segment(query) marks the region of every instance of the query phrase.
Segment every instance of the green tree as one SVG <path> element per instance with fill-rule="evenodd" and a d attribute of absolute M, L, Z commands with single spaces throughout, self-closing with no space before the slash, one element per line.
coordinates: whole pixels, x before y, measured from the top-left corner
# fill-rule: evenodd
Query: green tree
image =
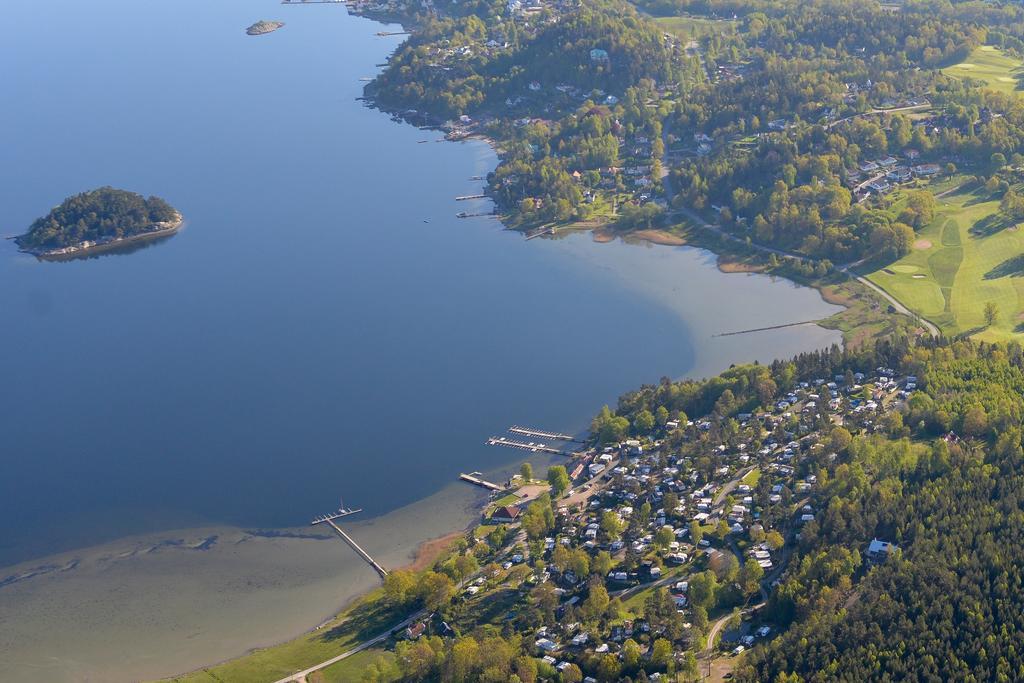
<path fill-rule="evenodd" d="M 599 681 L 610 683 L 618 680 L 621 669 L 618 659 L 615 655 L 609 653 L 602 656 L 598 662 L 596 674 Z"/>
<path fill-rule="evenodd" d="M 596 577 L 589 582 L 589 593 L 587 598 L 583 603 L 582 612 L 585 619 L 592 622 L 597 621 L 605 612 L 608 606 L 610 599 L 606 588 L 602 579 Z"/>
<path fill-rule="evenodd" d="M 562 683 L 581 683 L 583 679 L 583 675 L 581 669 L 575 663 L 571 663 L 561 671 L 561 679 Z"/>
<path fill-rule="evenodd" d="M 655 640 L 652 648 L 651 661 L 654 666 L 660 668 L 667 668 L 672 659 L 672 646 L 670 642 L 663 638 Z"/>
<path fill-rule="evenodd" d="M 528 482 L 533 479 L 533 469 L 531 463 L 527 462 L 523 462 L 520 469 L 520 474 L 524 481 Z"/>
<path fill-rule="evenodd" d="M 629 422 L 625 417 L 614 415 L 606 404 L 594 419 L 591 426 L 591 431 L 597 435 L 599 442 L 603 444 L 621 441 L 625 437 L 629 427 Z"/>
<path fill-rule="evenodd" d="M 547 479 L 551 487 L 553 492 L 556 497 L 560 496 L 568 489 L 570 481 L 565 467 L 561 465 L 550 466 L 547 475 Z"/>
<path fill-rule="evenodd" d="M 691 542 L 698 545 L 703 538 L 704 534 L 702 525 L 697 521 L 695 520 L 690 522 L 689 527 L 689 531 Z"/>
<path fill-rule="evenodd" d="M 454 594 L 454 584 L 448 575 L 432 571 L 428 571 L 421 575 L 417 587 L 417 593 L 426 608 L 431 611 L 437 611 L 447 606 Z"/>
<path fill-rule="evenodd" d="M 617 540 L 622 531 L 623 524 L 618 514 L 612 510 L 606 510 L 602 513 L 601 522 L 601 530 L 605 533 L 609 540 Z"/>
<path fill-rule="evenodd" d="M 739 581 L 744 594 L 751 595 L 759 591 L 760 583 L 764 576 L 764 570 L 756 560 L 750 558 L 745 561 L 740 574 Z"/>
<path fill-rule="evenodd" d="M 635 671 L 639 666 L 642 654 L 639 644 L 630 637 L 623 643 L 621 653 L 622 664 L 625 670 L 629 672 Z"/>
<path fill-rule="evenodd" d="M 698 676 L 699 672 L 697 658 L 693 651 L 687 651 L 684 656 L 683 660 L 680 667 L 680 672 L 684 678 L 684 680 L 692 681 Z"/>
<path fill-rule="evenodd" d="M 613 561 L 609 552 L 602 550 L 597 553 L 591 563 L 591 572 L 604 578 L 611 570 L 613 566 Z"/>
<path fill-rule="evenodd" d="M 536 660 L 528 656 L 523 655 L 516 657 L 514 664 L 515 673 L 523 683 L 536 683 L 538 676 L 538 668 Z"/>
<path fill-rule="evenodd" d="M 464 554 L 456 557 L 454 564 L 459 580 L 462 580 L 470 576 L 480 568 L 477 559 L 471 554 Z"/>
<path fill-rule="evenodd" d="M 710 571 L 705 571 L 694 576 L 690 579 L 688 591 L 689 599 L 693 605 L 708 609 L 714 604 L 718 583 L 717 579 L 714 573 Z"/>
<path fill-rule="evenodd" d="M 408 570 L 397 569 L 388 573 L 383 582 L 386 599 L 392 604 L 398 606 L 404 605 L 413 595 L 414 588 L 416 584 L 415 578 L 412 572 Z"/>
<path fill-rule="evenodd" d="M 640 434 L 649 434 L 655 425 L 655 417 L 649 410 L 643 409 L 635 416 L 633 424 L 636 432 Z"/>
<path fill-rule="evenodd" d="M 991 327 L 997 323 L 999 313 L 998 306 L 994 301 L 988 301 L 984 307 L 984 318 L 987 327 Z"/>

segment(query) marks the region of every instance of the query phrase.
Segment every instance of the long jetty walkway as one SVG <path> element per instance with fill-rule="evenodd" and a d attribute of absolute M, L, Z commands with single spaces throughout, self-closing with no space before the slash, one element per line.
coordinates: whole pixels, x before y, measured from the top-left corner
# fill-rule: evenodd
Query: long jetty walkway
<path fill-rule="evenodd" d="M 388 575 L 387 570 L 375 560 L 333 521 L 361 511 L 361 509 L 353 509 L 345 508 L 343 504 L 336 512 L 316 517 L 310 524 L 314 525 L 325 523 L 331 526 L 343 540 L 347 542 L 364 560 L 368 562 L 381 577 L 382 579 Z"/>
<path fill-rule="evenodd" d="M 328 524 L 365 560 L 375 569 L 382 579 L 388 575 L 388 571 L 375 560 L 363 549 L 331 519 L 325 519 L 324 522 Z"/>
<path fill-rule="evenodd" d="M 808 321 L 802 321 L 782 324 L 771 326 L 721 333 L 714 335 L 716 337 L 722 337 L 739 335 L 751 333 L 781 329 L 798 326 L 815 324 L 819 321 L 813 320 Z"/>
<path fill-rule="evenodd" d="M 508 437 L 490 437 L 486 442 L 488 445 L 509 447 L 532 452 L 539 452 L 569 456 L 573 455 L 573 452 L 561 449 L 542 443 L 525 442 L 507 438 Z"/>
<path fill-rule="evenodd" d="M 529 437 L 536 437 L 564 441 L 581 443 L 582 441 L 571 435 L 534 429 L 517 425 L 513 425 L 507 430 L 511 433 Z"/>

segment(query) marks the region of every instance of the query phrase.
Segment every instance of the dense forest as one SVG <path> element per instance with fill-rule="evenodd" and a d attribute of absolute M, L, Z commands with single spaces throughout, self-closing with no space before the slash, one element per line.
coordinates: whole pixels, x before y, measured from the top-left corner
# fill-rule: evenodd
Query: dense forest
<path fill-rule="evenodd" d="M 662 154 L 661 121 L 669 109 L 659 105 L 665 84 L 675 83 L 679 47 L 666 39 L 660 29 L 623 0 L 594 0 L 568 11 L 548 8 L 527 18 L 507 11 L 506 4 L 478 1 L 459 5 L 443 15 L 417 15 L 418 31 L 391 57 L 387 69 L 367 89 L 367 94 L 382 106 L 409 113 L 409 109 L 443 120 L 470 117 L 484 122 L 481 129 L 501 145 L 501 164 L 488 181 L 492 192 L 513 226 L 584 219 L 592 213 L 594 197 L 601 192 L 626 191 L 629 182 L 617 172 L 639 150 L 636 166 L 644 168 L 653 192 L 661 188 L 655 168 Z M 639 135 L 650 142 L 629 145 Z"/>
<path fill-rule="evenodd" d="M 586 93 L 596 90 L 619 93 L 647 78 L 659 82 L 671 82 L 674 73 L 672 53 L 655 25 L 639 16 L 629 3 L 612 0 L 594 0 L 554 21 L 546 14 L 523 22 L 504 13 L 504 3 L 489 5 L 481 0 L 462 7 L 462 16 L 421 16 L 422 27 L 391 58 L 387 69 L 367 90 L 369 95 L 388 105 L 415 107 L 449 119 L 490 109 L 499 112 L 507 108 L 506 99 L 528 94 L 531 82 L 543 87 L 569 86 Z"/>
<path fill-rule="evenodd" d="M 394 54 L 386 70 L 366 91 L 383 106 L 453 120 L 467 116 L 500 145 L 501 161 L 488 186 L 511 226 L 521 227 L 586 219 L 596 212 L 623 230 L 659 224 L 665 199 L 675 208 L 694 211 L 744 238 L 830 262 L 845 263 L 871 256 L 893 260 L 908 252 L 927 212 L 909 216 L 891 208 L 884 197 L 870 199 L 856 175 L 858 168 L 889 155 L 939 167 L 939 176 L 966 170 L 984 182 L 999 170 L 993 159 L 1011 160 L 1024 148 L 1024 106 L 1019 98 L 982 89 L 977 82 L 946 77 L 940 68 L 965 59 L 979 45 L 993 45 L 1018 55 L 1024 47 L 1024 11 L 1018 5 L 920 0 L 895 8 L 848 0 L 737 0 L 709 3 L 704 0 L 643 0 L 637 5 L 654 15 L 738 16 L 729 31 L 712 31 L 687 42 L 667 33 L 652 19 L 621 0 L 543 3 L 533 14 L 512 9 L 521 3 L 474 0 L 440 12 L 416 14 L 417 32 Z M 661 169 L 668 169 L 674 195 L 665 196 Z M 632 165 L 640 171 L 640 183 L 619 171 Z M 635 144 L 635 136 L 657 140 L 657 148 Z M 931 109 L 927 117 L 912 111 L 923 102 Z"/>
<path fill-rule="evenodd" d="M 70 197 L 43 217 L 33 222 L 27 233 L 17 238 L 18 246 L 27 251 L 48 251 L 81 244 L 86 241 L 108 241 L 151 231 L 159 224 L 176 221 L 178 213 L 163 199 L 153 196 L 147 198 L 135 193 L 108 187 L 103 187 Z"/>
<path fill-rule="evenodd" d="M 1020 559 L 1024 554 L 1024 453 L 1021 446 L 1021 420 L 1024 415 L 1024 353 L 1019 345 L 995 346 L 953 342 L 911 348 L 904 361 L 920 373 L 928 391 L 909 401 L 901 424 L 891 424 L 887 438 L 852 442 L 842 458 L 819 476 L 827 478 L 828 514 L 800 540 L 803 560 L 773 596 L 768 609 L 792 628 L 766 648 L 756 650 L 737 678 L 744 681 L 893 680 L 928 681 L 967 680 L 1020 680 L 1024 675 L 1024 657 L 1019 646 L 1024 628 L 1024 576 Z M 875 535 L 891 539 L 902 547 L 898 558 L 868 570 L 830 571 L 827 567 L 843 549 L 862 547 Z"/>

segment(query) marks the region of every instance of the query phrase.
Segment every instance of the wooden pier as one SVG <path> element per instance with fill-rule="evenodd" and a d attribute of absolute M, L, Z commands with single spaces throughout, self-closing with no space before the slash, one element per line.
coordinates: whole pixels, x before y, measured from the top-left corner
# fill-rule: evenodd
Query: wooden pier
<path fill-rule="evenodd" d="M 343 540 L 377 571 L 382 579 L 388 575 L 387 570 L 376 561 L 333 521 L 362 511 L 362 509 L 355 509 L 345 508 L 343 504 L 337 511 L 317 517 L 310 524 L 314 525 L 325 523 L 331 526 Z"/>
<path fill-rule="evenodd" d="M 526 235 L 526 240 L 531 240 L 544 235 L 553 235 L 555 231 L 554 227 L 546 227 L 544 228 L 540 228 Z"/>
<path fill-rule="evenodd" d="M 772 330 L 782 329 L 790 327 L 800 326 L 813 324 L 817 324 L 819 321 L 813 320 L 808 321 L 802 321 L 771 326 L 728 332 L 720 333 L 712 336 L 718 337 L 722 337 L 739 335 Z"/>
<path fill-rule="evenodd" d="M 564 441 L 581 443 L 582 441 L 571 435 L 534 429 L 517 425 L 513 425 L 507 430 L 511 433 L 529 437 L 536 437 Z"/>
<path fill-rule="evenodd" d="M 572 456 L 573 452 L 556 448 L 546 444 L 540 443 L 518 441 L 504 437 L 491 437 L 486 441 L 487 445 L 502 446 L 535 452 L 540 452 L 559 455 Z"/>
<path fill-rule="evenodd" d="M 368 562 L 381 577 L 383 580 L 388 574 L 387 570 L 378 563 L 347 534 L 339 527 L 335 524 L 333 520 L 328 519 L 324 521 L 331 526 L 362 558 Z"/>
<path fill-rule="evenodd" d="M 491 482 L 481 479 L 481 472 L 475 472 L 468 474 L 464 473 L 460 473 L 459 478 L 462 480 L 481 487 L 494 491 L 502 491 L 503 487 Z"/>
<path fill-rule="evenodd" d="M 477 194 L 475 195 L 471 195 L 459 196 L 455 197 L 455 201 L 462 201 L 478 199 L 483 199 L 488 196 L 484 194 Z"/>

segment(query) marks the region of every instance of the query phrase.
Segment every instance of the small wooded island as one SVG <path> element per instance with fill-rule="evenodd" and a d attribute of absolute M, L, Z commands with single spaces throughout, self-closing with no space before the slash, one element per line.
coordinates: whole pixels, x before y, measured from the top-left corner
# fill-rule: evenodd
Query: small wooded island
<path fill-rule="evenodd" d="M 43 258 L 60 258 L 109 249 L 127 244 L 171 235 L 181 227 L 183 219 L 180 213 L 161 198 L 153 196 L 146 198 L 136 193 L 109 187 L 103 187 L 69 197 L 45 216 L 33 222 L 28 232 L 14 239 L 21 251 Z"/>
<path fill-rule="evenodd" d="M 249 35 L 261 35 L 273 32 L 281 28 L 285 25 L 283 22 L 273 21 L 267 21 L 263 20 L 255 23 L 246 29 L 246 33 Z"/>

